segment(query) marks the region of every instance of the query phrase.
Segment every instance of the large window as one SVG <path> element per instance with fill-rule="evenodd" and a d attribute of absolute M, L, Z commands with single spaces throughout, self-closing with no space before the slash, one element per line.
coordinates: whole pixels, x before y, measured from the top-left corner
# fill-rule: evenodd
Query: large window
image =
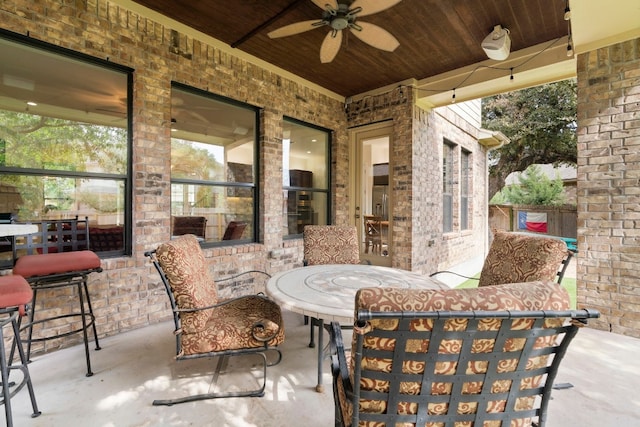
<path fill-rule="evenodd" d="M 175 83 L 172 89 L 171 201 L 172 235 L 195 234 L 205 245 L 226 244 L 256 240 L 256 224 L 257 170 L 256 166 L 258 109 L 253 107 Z"/>
<path fill-rule="evenodd" d="M 443 227 L 443 232 L 445 233 L 453 231 L 453 201 L 454 179 L 454 145 L 446 141 L 443 145 Z"/>
<path fill-rule="evenodd" d="M 328 224 L 329 218 L 330 148 L 330 131 L 300 122 L 293 119 L 285 118 L 283 125 L 283 188 L 284 192 L 283 223 L 284 236 L 295 236 L 301 234 L 305 225 L 314 224 Z"/>
<path fill-rule="evenodd" d="M 103 256 L 124 254 L 130 246 L 128 226 L 130 222 L 130 142 L 131 70 L 3 31 L 0 35 L 0 192 L 0 212 L 10 213 L 21 222 L 48 219 L 89 218 L 91 248 Z"/>

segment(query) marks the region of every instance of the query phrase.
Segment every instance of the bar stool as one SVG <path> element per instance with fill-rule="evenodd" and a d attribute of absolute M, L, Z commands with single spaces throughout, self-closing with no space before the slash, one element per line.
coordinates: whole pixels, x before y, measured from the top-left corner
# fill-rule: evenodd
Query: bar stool
<path fill-rule="evenodd" d="M 20 319 L 25 313 L 25 306 L 32 300 L 33 292 L 27 281 L 19 275 L 0 276 L 0 366 L 3 397 L 1 403 L 5 405 L 6 425 L 9 427 L 13 426 L 11 406 L 11 398 L 26 385 L 28 389 L 33 410 L 32 417 L 38 417 L 41 413 L 38 409 L 28 367 L 28 359 L 25 354 L 20 337 Z M 4 340 L 4 326 L 10 323 L 14 334 L 11 357 L 7 359 Z M 9 374 L 11 370 L 22 370 L 22 381 L 18 384 L 9 381 Z M 16 347 L 20 357 L 20 364 L 13 364 L 13 351 Z"/>
<path fill-rule="evenodd" d="M 28 330 L 27 337 L 27 359 L 30 355 L 32 342 L 38 342 L 67 336 L 76 333 L 83 332 L 87 370 L 86 376 L 92 376 L 89 348 L 89 339 L 87 331 L 91 326 L 96 346 L 96 350 L 100 350 L 94 315 L 88 290 L 87 279 L 89 274 L 102 271 L 100 258 L 91 250 L 81 250 L 70 252 L 60 252 L 26 255 L 19 257 L 14 266 L 13 273 L 24 277 L 33 289 L 33 300 L 29 318 L 29 325 L 22 327 Z M 71 287 L 76 287 L 79 300 L 79 311 L 61 315 L 36 319 L 36 306 L 38 290 Z M 70 318 L 72 317 L 80 317 L 82 324 L 81 328 L 75 330 L 44 337 L 33 338 L 33 325 L 62 318 Z"/>

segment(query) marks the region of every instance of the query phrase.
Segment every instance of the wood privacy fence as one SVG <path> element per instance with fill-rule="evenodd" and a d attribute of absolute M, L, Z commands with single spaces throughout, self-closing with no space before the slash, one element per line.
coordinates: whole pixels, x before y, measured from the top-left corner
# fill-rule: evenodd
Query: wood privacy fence
<path fill-rule="evenodd" d="M 530 228 L 528 230 L 523 222 L 527 215 L 531 213 L 530 217 L 543 218 L 546 220 L 546 231 L 541 234 L 577 239 L 577 211 L 575 206 L 567 205 L 556 207 L 532 205 L 489 205 L 489 225 L 490 229 L 496 229 L 512 231 L 535 231 Z M 545 215 L 534 215 L 536 214 L 547 214 Z"/>

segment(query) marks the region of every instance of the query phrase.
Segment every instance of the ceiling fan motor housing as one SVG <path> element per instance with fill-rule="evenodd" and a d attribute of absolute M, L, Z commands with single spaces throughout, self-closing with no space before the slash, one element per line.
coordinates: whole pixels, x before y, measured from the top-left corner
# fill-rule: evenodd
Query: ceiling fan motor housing
<path fill-rule="evenodd" d="M 356 8 L 353 10 L 349 10 L 349 3 L 338 3 L 337 9 L 333 9 L 329 4 L 326 5 L 327 9 L 324 14 L 323 20 L 334 30 L 342 30 L 347 28 L 355 22 L 356 18 L 356 14 L 362 10 L 362 8 Z"/>
<path fill-rule="evenodd" d="M 348 27 L 350 22 L 349 21 L 346 17 L 338 16 L 331 20 L 330 25 L 334 30 L 342 30 Z"/>

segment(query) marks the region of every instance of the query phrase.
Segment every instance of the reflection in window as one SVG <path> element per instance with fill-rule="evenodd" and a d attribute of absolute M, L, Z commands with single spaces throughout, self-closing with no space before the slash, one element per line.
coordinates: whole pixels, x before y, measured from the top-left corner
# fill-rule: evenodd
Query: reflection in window
<path fill-rule="evenodd" d="M 466 150 L 462 150 L 461 157 L 461 174 L 460 197 L 460 227 L 462 231 L 470 228 L 469 222 L 470 200 L 470 181 L 471 177 L 470 164 L 470 159 L 471 153 Z"/>
<path fill-rule="evenodd" d="M 128 218 L 128 158 L 129 136 L 128 125 L 130 70 L 87 57 L 79 60 L 80 55 L 17 36 L 14 38 L 0 38 L 1 76 L 0 89 L 0 212 L 12 213 L 20 222 L 50 219 L 89 218 L 90 242 L 98 242 L 99 237 L 94 238 L 96 233 L 106 234 L 111 245 L 92 245 L 91 248 L 102 255 L 116 255 L 125 253 L 125 229 Z"/>
<path fill-rule="evenodd" d="M 233 241 L 255 241 L 256 192 L 255 165 L 257 109 L 181 85 L 174 84 L 172 91 L 171 197 L 172 235 L 195 234 L 202 242 L 211 243 Z"/>
<path fill-rule="evenodd" d="M 443 226 L 443 232 L 445 233 L 453 231 L 453 186 L 454 172 L 453 168 L 454 164 L 454 146 L 446 141 L 443 145 Z"/>
<path fill-rule="evenodd" d="M 329 170 L 330 161 L 329 156 L 329 131 L 298 122 L 292 119 L 285 119 L 283 126 L 283 187 L 284 191 L 283 224 L 284 236 L 301 234 L 305 225 L 312 224 L 328 224 Z"/>

